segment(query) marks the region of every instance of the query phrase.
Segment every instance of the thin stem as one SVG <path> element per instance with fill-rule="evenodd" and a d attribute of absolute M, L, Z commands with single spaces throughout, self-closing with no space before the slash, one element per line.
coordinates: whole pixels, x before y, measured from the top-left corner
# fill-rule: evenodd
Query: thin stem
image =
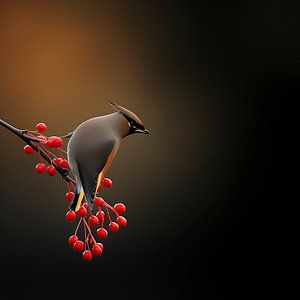
<path fill-rule="evenodd" d="M 107 207 L 111 209 L 117 216 L 118 218 L 119 215 L 115 209 L 110 205 L 106 202 L 104 200 L 104 204 L 106 208 Z"/>
<path fill-rule="evenodd" d="M 109 220 L 110 223 L 111 221 L 111 219 L 109 211 L 107 207 L 108 206 L 105 206 Z"/>
<path fill-rule="evenodd" d="M 45 142 L 44 141 L 40 141 L 42 140 L 37 138 L 37 135 L 36 137 L 33 133 L 32 135 L 33 131 L 27 131 L 26 129 L 26 135 L 27 135 L 34 139 L 38 139 L 41 144 L 41 142 Z"/>
<path fill-rule="evenodd" d="M 75 231 L 74 234 L 75 235 L 77 235 L 77 232 L 81 223 L 83 218 L 80 218 L 80 219 L 77 226 Z"/>
<path fill-rule="evenodd" d="M 89 210 L 90 215 L 92 215 L 92 212 L 90 208 L 89 207 L 88 205 L 87 208 L 88 212 Z"/>
<path fill-rule="evenodd" d="M 84 220 L 84 221 L 87 227 L 89 234 L 94 242 L 95 244 L 96 242 L 96 241 L 92 234 L 91 230 L 87 223 L 85 219 Z"/>
<path fill-rule="evenodd" d="M 73 183 L 77 181 L 74 180 L 74 182 L 72 181 L 70 182 L 73 188 L 74 190 L 75 188 L 75 184 Z"/>
<path fill-rule="evenodd" d="M 65 154 L 67 154 L 67 151 L 64 150 L 60 148 L 57 148 L 59 151 Z"/>
<path fill-rule="evenodd" d="M 46 148 L 44 144 L 41 144 L 41 147 L 50 157 L 49 153 L 55 158 L 57 158 L 57 156 L 53 153 L 47 149 Z"/>
<path fill-rule="evenodd" d="M 86 234 L 86 222 L 84 222 L 84 233 L 85 247 L 85 251 L 86 249 L 86 245 L 88 244 L 86 240 L 87 239 Z M 84 221 L 85 221 L 85 220 L 84 219 Z"/>
<path fill-rule="evenodd" d="M 69 133 L 67 135 L 61 136 L 59 137 L 64 138 L 66 139 L 69 138 L 73 135 L 73 132 L 71 132 Z"/>
<path fill-rule="evenodd" d="M 105 214 L 102 215 L 101 211 L 102 212 L 101 206 L 100 208 L 99 206 L 99 210 L 101 217 L 101 227 L 103 228 L 105 218 Z"/>
<path fill-rule="evenodd" d="M 51 163 L 51 165 L 53 165 L 53 161 L 50 154 L 49 155 L 50 152 L 50 150 L 49 152 L 46 148 L 45 151 L 50 159 Z"/>
<path fill-rule="evenodd" d="M 33 133 L 38 134 L 40 132 L 36 131 L 29 130 L 28 133 L 33 134 Z"/>

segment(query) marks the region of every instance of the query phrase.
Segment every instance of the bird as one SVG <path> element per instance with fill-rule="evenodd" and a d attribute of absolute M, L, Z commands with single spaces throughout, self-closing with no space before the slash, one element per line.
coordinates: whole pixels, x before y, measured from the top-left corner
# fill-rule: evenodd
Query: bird
<path fill-rule="evenodd" d="M 138 116 L 128 109 L 121 106 L 111 101 L 108 102 L 116 112 L 106 115 L 92 118 L 80 124 L 73 132 L 70 138 L 67 148 L 67 155 L 71 172 L 74 176 L 76 183 L 76 187 L 73 198 L 70 204 L 70 209 L 77 212 L 81 206 L 82 201 L 84 197 L 90 209 L 93 209 L 93 205 L 96 192 L 118 151 L 121 143 L 122 139 L 130 135 L 137 133 L 149 134 L 149 132 L 144 126 L 142 122 Z"/>

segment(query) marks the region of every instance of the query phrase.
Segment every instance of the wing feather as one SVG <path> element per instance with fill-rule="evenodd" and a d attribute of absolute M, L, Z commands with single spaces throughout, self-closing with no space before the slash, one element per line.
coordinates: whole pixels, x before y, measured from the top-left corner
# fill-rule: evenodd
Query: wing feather
<path fill-rule="evenodd" d="M 107 162 L 109 157 L 113 150 L 115 144 L 115 140 L 111 139 L 102 144 L 97 150 L 97 152 L 90 155 L 84 154 L 85 158 L 84 160 L 78 159 L 77 162 L 79 174 L 80 179 L 85 196 L 87 202 L 90 208 L 92 208 L 96 191 L 98 177 L 104 168 Z M 93 157 L 98 154 L 99 152 L 99 157 Z"/>

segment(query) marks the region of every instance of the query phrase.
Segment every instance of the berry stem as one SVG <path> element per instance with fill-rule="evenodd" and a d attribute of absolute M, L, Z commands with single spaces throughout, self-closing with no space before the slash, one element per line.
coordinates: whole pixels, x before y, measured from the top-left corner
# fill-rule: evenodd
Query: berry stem
<path fill-rule="evenodd" d="M 92 214 L 92 212 L 89 206 L 87 206 L 88 211 L 91 216 Z"/>
<path fill-rule="evenodd" d="M 105 206 L 109 220 L 110 223 L 111 221 L 111 219 L 109 211 L 107 206 Z"/>
<path fill-rule="evenodd" d="M 107 210 L 107 207 L 111 209 L 116 215 L 118 218 L 119 215 L 117 211 L 110 205 L 106 202 L 104 202 L 104 204 Z"/>
<path fill-rule="evenodd" d="M 102 218 L 101 216 L 101 228 L 103 228 L 105 217 L 105 213 Z M 99 207 L 99 211 L 102 217 L 101 211 L 102 211 L 101 207 Z"/>
<path fill-rule="evenodd" d="M 28 130 L 30 131 L 27 131 L 28 136 L 29 135 L 38 134 L 38 131 L 34 131 Z"/>
<path fill-rule="evenodd" d="M 74 235 L 77 235 L 77 232 L 81 223 L 83 218 L 82 217 L 79 221 L 74 233 Z"/>
<path fill-rule="evenodd" d="M 50 159 L 51 165 L 53 165 L 53 161 L 50 154 L 48 153 L 51 153 L 53 155 L 51 152 L 46 149 L 45 150 L 45 151 L 49 157 Z"/>
<path fill-rule="evenodd" d="M 64 154 L 67 154 L 67 151 L 66 151 L 61 148 L 57 148 L 58 151 Z"/>
<path fill-rule="evenodd" d="M 46 149 L 44 145 L 42 144 L 40 147 L 49 155 L 50 158 L 50 155 L 48 154 L 50 154 L 55 158 L 57 158 L 57 156 L 53 153 L 47 149 Z"/>
<path fill-rule="evenodd" d="M 70 138 L 73 134 L 73 132 L 69 132 L 69 133 L 63 136 L 60 136 L 60 138 L 66 138 L 64 139 Z"/>
<path fill-rule="evenodd" d="M 84 218 L 84 222 L 87 227 L 89 234 L 92 239 L 95 244 L 96 242 L 96 241 L 93 236 L 90 228 L 88 224 Z"/>
<path fill-rule="evenodd" d="M 84 222 L 84 237 L 85 245 L 85 249 L 86 251 L 86 246 L 88 246 L 87 237 L 88 239 L 86 232 L 86 222 Z"/>
<path fill-rule="evenodd" d="M 30 131 L 26 131 L 26 134 L 32 138 L 34 139 L 37 138 L 34 134 L 31 133 L 36 133 L 38 132 Z M 40 141 L 40 140 L 39 139 L 39 141 Z"/>

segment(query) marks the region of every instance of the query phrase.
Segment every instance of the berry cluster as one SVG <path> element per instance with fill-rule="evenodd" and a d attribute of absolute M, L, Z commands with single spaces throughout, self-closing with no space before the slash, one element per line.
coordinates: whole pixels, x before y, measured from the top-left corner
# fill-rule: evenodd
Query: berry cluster
<path fill-rule="evenodd" d="M 97 236 L 101 239 L 106 239 L 108 235 L 108 231 L 104 228 L 107 222 L 109 232 L 117 232 L 120 227 L 124 227 L 127 225 L 127 221 L 121 214 L 125 213 L 126 209 L 125 205 L 121 203 L 114 204 L 114 207 L 110 206 L 102 197 L 95 196 L 94 200 L 94 204 L 97 208 L 97 212 L 95 216 L 90 209 L 87 203 L 85 203 L 80 207 L 76 213 L 72 210 L 69 210 L 66 214 L 66 220 L 72 222 L 78 217 L 79 221 L 74 233 L 69 239 L 69 245 L 76 251 L 83 252 L 82 255 L 83 260 L 87 261 L 91 261 L 93 256 L 98 256 L 102 254 L 103 248 L 103 244 L 96 241 L 93 235 L 92 231 L 98 227 L 96 231 Z M 81 224 L 83 224 L 83 231 L 84 233 L 83 240 L 78 240 L 78 231 Z M 107 178 L 103 178 L 102 184 L 107 187 L 112 187 L 112 181 Z M 66 200 L 69 201 L 73 198 L 69 194 L 73 192 L 68 191 L 66 195 Z M 113 222 L 110 212 L 113 212 L 116 218 Z M 97 192 L 101 191 L 103 185 L 100 185 Z"/>
<path fill-rule="evenodd" d="M 69 170 L 69 163 L 65 157 L 66 151 L 62 149 L 63 141 L 62 137 L 54 136 L 47 137 L 44 133 L 48 127 L 43 123 L 38 123 L 36 126 L 36 131 L 27 131 L 26 134 L 36 139 L 35 145 L 37 149 L 39 156 L 39 162 L 35 168 L 36 173 L 41 174 L 45 173 L 47 171 L 47 175 L 54 176 L 56 173 L 56 167 L 63 168 L 61 169 Z M 44 151 L 50 160 L 50 164 L 46 169 L 46 165 L 42 161 L 41 151 Z M 34 154 L 34 149 L 29 145 L 24 146 L 24 152 L 27 154 Z M 48 149 L 55 149 L 57 153 L 53 153 L 55 152 Z"/>
<path fill-rule="evenodd" d="M 119 228 L 127 226 L 127 220 L 121 215 L 125 213 L 126 209 L 125 204 L 119 203 L 115 204 L 114 207 L 110 205 L 99 196 L 103 186 L 108 188 L 112 188 L 112 181 L 108 178 L 103 178 L 96 192 L 94 200 L 94 204 L 97 208 L 97 214 L 93 214 L 87 203 L 83 203 L 77 211 L 69 210 L 66 214 L 66 220 L 71 222 L 75 221 L 76 217 L 79 219 L 77 226 L 73 235 L 69 238 L 68 243 L 75 251 L 82 252 L 82 257 L 84 261 L 91 261 L 93 257 L 101 255 L 103 250 L 103 244 L 95 240 L 92 231 L 98 227 L 95 234 L 101 239 L 106 239 L 108 235 L 108 231 L 104 228 L 107 224 L 109 232 L 117 232 Z M 32 138 L 31 144 L 24 147 L 25 154 L 32 154 L 36 151 L 39 156 L 39 161 L 34 170 L 39 174 L 44 174 L 47 170 L 48 175 L 53 176 L 58 172 L 63 175 L 67 182 L 67 186 L 68 190 L 64 198 L 69 202 L 72 201 L 76 187 L 76 181 L 70 175 L 69 163 L 66 157 L 66 151 L 61 148 L 63 145 L 63 139 L 69 136 L 52 136 L 48 137 L 45 133 L 47 126 L 43 123 L 37 123 L 35 131 L 26 131 L 26 135 Z M 77 235 L 81 224 L 83 227 L 83 237 L 80 241 Z M 48 168 L 43 162 L 43 158 L 49 163 Z M 111 216 L 111 212 L 115 215 L 114 221 Z"/>

